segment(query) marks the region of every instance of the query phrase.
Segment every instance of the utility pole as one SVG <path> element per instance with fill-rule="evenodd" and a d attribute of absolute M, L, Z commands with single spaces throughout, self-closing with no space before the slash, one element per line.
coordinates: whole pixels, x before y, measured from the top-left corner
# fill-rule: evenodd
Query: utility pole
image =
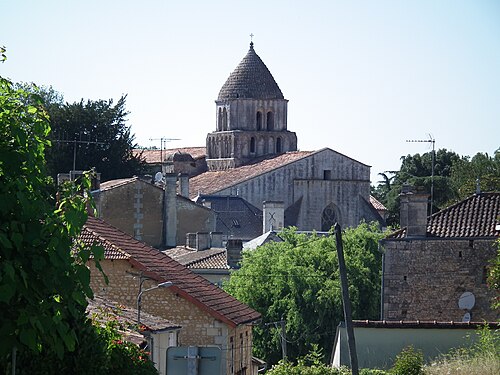
<path fill-rule="evenodd" d="M 405 142 L 412 143 L 432 143 L 431 166 L 431 189 L 430 196 L 431 194 L 430 201 L 430 212 L 431 216 L 433 213 L 434 191 L 434 180 L 435 158 L 435 139 L 431 136 L 433 135 L 429 134 L 429 139 L 425 140 L 408 140 Z"/>
<path fill-rule="evenodd" d="M 274 325 L 277 329 L 279 323 L 281 331 L 280 334 L 282 352 L 282 358 L 285 362 L 287 358 L 287 349 L 286 328 L 286 321 L 283 315 L 280 321 L 271 322 L 265 324 L 265 326 Z"/>
<path fill-rule="evenodd" d="M 341 227 L 337 222 L 334 227 L 336 240 L 340 276 L 341 280 L 342 300 L 343 300 L 344 314 L 347 334 L 347 338 L 350 356 L 352 375 L 359 375 L 358 363 L 356 349 L 354 332 L 352 322 L 352 311 L 351 302 L 349 296 L 347 275 L 343 251 L 343 246 L 341 234 Z"/>

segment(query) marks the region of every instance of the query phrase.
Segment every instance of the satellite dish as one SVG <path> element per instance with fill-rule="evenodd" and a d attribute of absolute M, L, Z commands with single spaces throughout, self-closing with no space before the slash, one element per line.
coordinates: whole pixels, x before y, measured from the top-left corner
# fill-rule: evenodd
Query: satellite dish
<path fill-rule="evenodd" d="M 462 322 L 466 322 L 467 323 L 471 321 L 471 314 L 468 312 L 466 312 L 463 317 Z"/>
<path fill-rule="evenodd" d="M 464 292 L 460 297 L 458 301 L 458 305 L 460 309 L 466 310 L 470 310 L 474 307 L 475 303 L 475 297 L 472 292 Z"/>
<path fill-rule="evenodd" d="M 156 173 L 154 178 L 155 182 L 161 182 L 163 178 L 163 176 L 162 172 L 158 172 Z"/>

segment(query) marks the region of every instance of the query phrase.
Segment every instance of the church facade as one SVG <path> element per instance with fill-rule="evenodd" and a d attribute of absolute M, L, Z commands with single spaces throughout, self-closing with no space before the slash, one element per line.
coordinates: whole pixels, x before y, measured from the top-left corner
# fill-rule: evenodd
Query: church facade
<path fill-rule="evenodd" d="M 195 199 L 198 195 L 239 196 L 258 208 L 263 210 L 263 202 L 275 202 L 278 209 L 269 214 L 275 222 L 274 228 L 292 225 L 301 230 L 328 231 L 336 221 L 343 226 L 355 226 L 362 220 L 383 222 L 382 218 L 370 202 L 370 166 L 328 148 L 315 151 L 297 151 L 297 135 L 287 129 L 287 115 L 288 103 L 269 70 L 254 50 L 252 42 L 249 51 L 221 88 L 216 103 L 216 129 L 206 136 L 206 162 L 208 171 L 190 178 L 190 198 Z"/>

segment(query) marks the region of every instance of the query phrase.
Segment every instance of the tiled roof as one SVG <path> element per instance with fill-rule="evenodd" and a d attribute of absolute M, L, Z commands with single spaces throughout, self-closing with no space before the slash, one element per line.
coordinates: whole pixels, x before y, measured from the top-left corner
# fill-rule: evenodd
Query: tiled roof
<path fill-rule="evenodd" d="M 95 296 L 94 299 L 88 300 L 87 313 L 90 315 L 95 315 L 95 320 L 105 323 L 106 321 L 113 320 L 118 321 L 122 327 L 127 327 L 131 330 L 137 333 L 137 309 L 123 306 L 99 296 Z M 146 312 L 141 312 L 141 319 L 142 331 L 154 331 L 174 330 L 182 328 L 177 324 L 175 324 L 163 318 L 151 315 Z"/>
<path fill-rule="evenodd" d="M 152 150 L 140 149 L 134 149 L 133 151 L 135 155 L 139 155 L 142 151 L 142 158 L 149 164 L 153 164 L 160 163 L 162 156 L 164 160 L 176 153 L 189 154 L 195 159 L 203 158 L 206 154 L 206 147 L 185 147 L 183 148 L 177 148 L 162 150 L 156 149 Z"/>
<path fill-rule="evenodd" d="M 260 314 L 228 294 L 202 277 L 195 274 L 184 266 L 161 252 L 137 240 L 116 228 L 94 217 L 89 217 L 84 227 L 82 238 L 89 245 L 93 244 L 95 238 L 109 247 L 113 247 L 124 253 L 129 255 L 128 261 L 147 275 L 159 282 L 170 281 L 174 284 L 171 288 L 184 298 L 191 301 L 196 305 L 218 319 L 234 326 L 252 322 L 260 318 Z"/>
<path fill-rule="evenodd" d="M 111 189 L 128 184 L 134 182 L 140 178 L 137 177 L 133 177 L 131 178 L 127 178 L 111 180 L 101 183 L 100 186 L 99 190 L 101 191 L 105 191 Z"/>
<path fill-rule="evenodd" d="M 273 170 L 306 157 L 318 151 L 296 151 L 294 152 L 289 152 L 275 156 L 270 156 L 257 159 L 253 162 L 239 167 L 222 171 L 209 171 L 201 174 L 190 179 L 189 183 L 190 187 L 190 197 L 193 198 L 200 194 L 208 195 L 214 193 Z"/>
<path fill-rule="evenodd" d="M 421 320 L 414 321 L 393 321 L 385 320 L 381 321 L 363 320 L 353 320 L 353 327 L 378 328 L 419 328 L 448 329 L 476 329 L 482 327 L 486 324 L 491 329 L 500 329 L 500 323 L 496 322 L 466 322 L 444 321 L 419 321 Z"/>
<path fill-rule="evenodd" d="M 379 211 L 383 210 L 387 211 L 387 208 L 373 196 L 371 194 L 369 198 L 370 203 L 375 209 Z"/>
<path fill-rule="evenodd" d="M 235 99 L 239 98 L 254 99 L 285 99 L 281 91 L 269 70 L 260 58 L 255 52 L 253 47 L 253 43 L 250 43 L 250 48 L 247 54 L 236 68 L 231 74 L 219 92 L 218 100 Z"/>
<path fill-rule="evenodd" d="M 190 269 L 228 269 L 230 268 L 227 263 L 227 259 L 226 250 L 223 248 L 213 248 L 202 250 L 197 250 L 185 247 L 177 247 L 163 251 L 164 253 Z"/>
<path fill-rule="evenodd" d="M 427 221 L 427 237 L 452 238 L 476 238 L 480 237 L 487 238 L 496 238 L 500 237 L 500 231 L 498 226 L 500 223 L 500 193 L 481 193 L 472 196 L 460 202 L 438 212 L 429 217 Z M 406 227 L 391 234 L 387 239 L 397 239 L 404 238 L 406 233 Z"/>
<path fill-rule="evenodd" d="M 216 232 L 222 232 L 225 236 L 244 240 L 249 240 L 254 238 L 262 233 L 262 211 L 257 208 L 242 198 L 237 196 L 226 196 L 202 195 L 197 198 L 196 203 L 203 204 L 210 203 L 210 208 L 217 213 L 216 228 Z"/>

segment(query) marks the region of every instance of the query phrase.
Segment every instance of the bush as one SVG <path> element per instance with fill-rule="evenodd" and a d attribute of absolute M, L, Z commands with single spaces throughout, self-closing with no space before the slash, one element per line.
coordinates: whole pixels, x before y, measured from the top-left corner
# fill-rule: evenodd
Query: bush
<path fill-rule="evenodd" d="M 403 349 L 397 356 L 394 364 L 391 370 L 391 373 L 397 375 L 418 375 L 423 374 L 423 370 L 424 360 L 422 351 L 416 350 L 411 346 L 410 346 Z"/>

